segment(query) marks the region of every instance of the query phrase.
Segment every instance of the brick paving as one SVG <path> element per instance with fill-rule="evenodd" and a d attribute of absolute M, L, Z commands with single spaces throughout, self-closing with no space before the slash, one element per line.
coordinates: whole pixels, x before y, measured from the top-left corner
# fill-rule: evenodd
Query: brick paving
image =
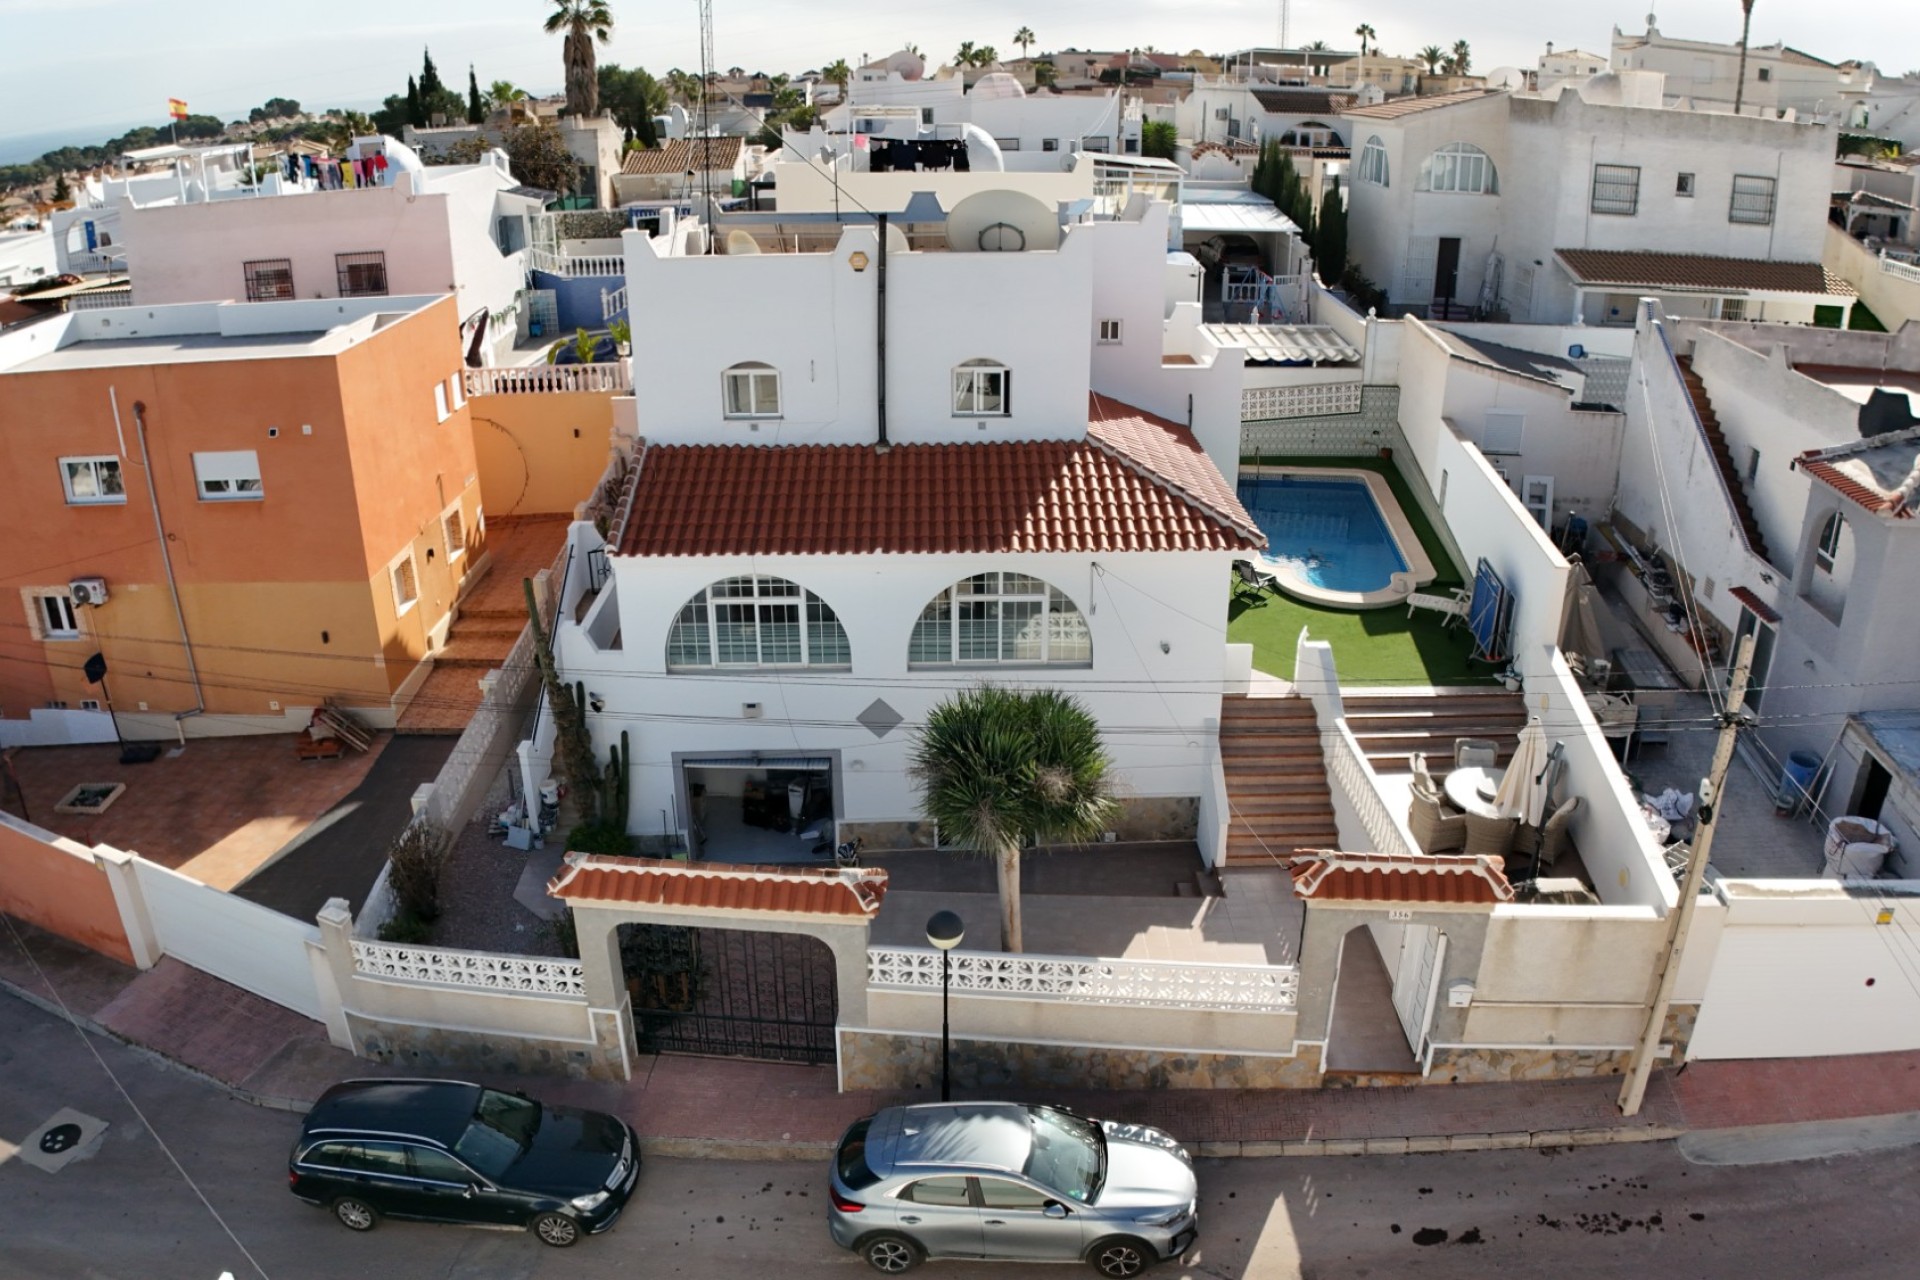
<path fill-rule="evenodd" d="M 348 752 L 332 760 L 300 761 L 294 751 L 303 734 L 194 739 L 146 764 L 121 765 L 116 744 L 21 748 L 14 754 L 14 764 L 32 822 L 88 845 L 104 844 L 136 853 L 221 889 L 231 888 L 271 858 L 362 782 L 388 738 L 381 734 L 367 754 Z M 128 787 L 103 814 L 56 814 L 55 806 L 74 785 L 92 782 L 122 782 Z"/>
<path fill-rule="evenodd" d="M 1920 1112 L 1920 1051 L 1806 1059 L 1702 1062 L 1653 1075 L 1640 1116 L 1628 1119 L 1617 1112 L 1618 1077 L 1563 1081 L 1305 1090 L 994 1091 L 994 1097 L 1056 1101 L 1104 1116 L 1158 1124 L 1192 1144 L 1453 1136 L 1576 1130 L 1669 1132 Z M 300 1108 L 338 1079 L 401 1073 L 330 1046 L 320 1025 L 169 959 L 143 975 L 16 922 L 11 922 L 41 965 L 36 973 L 7 932 L 0 932 L 0 986 L 48 1002 L 42 971 L 79 1016 L 265 1100 Z M 932 1093 L 837 1092 L 834 1069 L 679 1055 L 636 1057 L 633 1080 L 623 1083 L 482 1075 L 491 1083 L 524 1089 L 551 1102 L 593 1107 L 623 1115 L 647 1138 L 667 1143 L 691 1140 L 750 1150 L 761 1145 L 810 1147 L 830 1143 L 854 1120 L 892 1102 L 932 1100 Z"/>

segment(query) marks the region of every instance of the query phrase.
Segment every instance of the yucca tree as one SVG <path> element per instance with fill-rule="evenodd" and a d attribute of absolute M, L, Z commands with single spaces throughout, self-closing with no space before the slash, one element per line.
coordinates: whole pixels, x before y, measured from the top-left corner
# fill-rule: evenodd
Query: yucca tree
<path fill-rule="evenodd" d="M 596 115 L 598 110 L 598 94 L 595 40 L 602 44 L 610 43 L 614 19 L 609 5 L 603 0 L 552 0 L 553 9 L 543 24 L 546 34 L 564 34 L 563 49 L 567 109 L 570 114 L 585 117 Z"/>
<path fill-rule="evenodd" d="M 914 741 L 909 771 L 923 791 L 924 810 L 937 824 L 943 841 L 995 859 L 1001 908 L 1003 949 L 1015 953 L 1023 950 L 1020 880 L 1022 842 L 1029 837 L 1075 843 L 1093 840 L 1108 824 L 1116 807 L 1112 792 L 1111 764 L 1094 717 L 1073 697 L 1056 690 L 1025 691 L 985 684 L 956 694 L 934 708 Z"/>
<path fill-rule="evenodd" d="M 1015 34 L 1011 42 L 1021 48 L 1023 59 L 1027 54 L 1031 45 L 1036 42 L 1036 37 L 1030 27 L 1023 25 Z"/>

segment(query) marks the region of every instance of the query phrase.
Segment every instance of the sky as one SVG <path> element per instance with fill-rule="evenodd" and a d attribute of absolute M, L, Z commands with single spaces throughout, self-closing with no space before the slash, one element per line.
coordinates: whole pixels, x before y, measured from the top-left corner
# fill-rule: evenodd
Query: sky
<path fill-rule="evenodd" d="M 163 123 L 167 97 L 185 97 L 193 110 L 235 119 L 271 96 L 291 97 L 310 107 L 372 104 L 403 88 L 429 46 L 446 82 L 463 86 L 471 62 L 483 84 L 506 78 L 535 93 L 558 92 L 562 79 L 560 40 L 540 31 L 546 0 L 328 0 L 324 5 L 291 0 L 0 0 L 0 46 L 7 50 L 8 71 L 0 87 L 0 162 L 16 159 L 22 146 L 60 134 L 79 141 L 100 141 L 136 123 Z M 1277 41 L 1279 0 L 1049 0 L 1044 4 L 975 0 L 906 17 L 881 7 L 809 0 L 714 0 L 717 66 L 795 72 L 916 44 L 932 59 L 947 58 L 963 39 L 1018 54 L 1009 37 L 1023 24 L 1038 33 L 1036 52 L 1075 47 L 1221 51 Z M 1468 39 L 1477 70 L 1534 63 L 1548 41 L 1606 54 L 1613 25 L 1640 31 L 1650 5 L 1669 36 L 1732 41 L 1740 29 L 1739 0 L 1628 0 L 1573 6 L 1530 0 L 1292 0 L 1291 41 L 1353 48 L 1356 24 L 1371 23 L 1389 54 Z M 1920 66 L 1920 20 L 1888 21 L 1904 4 L 1835 5 L 1829 0 L 1758 0 L 1752 33 L 1756 46 L 1780 40 L 1829 59 L 1870 58 L 1891 74 Z M 600 60 L 663 70 L 699 64 L 696 0 L 611 0 L 617 27 Z"/>

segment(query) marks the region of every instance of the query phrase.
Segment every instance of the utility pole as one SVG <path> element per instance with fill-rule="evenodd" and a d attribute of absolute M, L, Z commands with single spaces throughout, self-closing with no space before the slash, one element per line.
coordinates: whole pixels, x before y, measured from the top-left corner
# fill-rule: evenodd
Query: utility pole
<path fill-rule="evenodd" d="M 1741 0 L 1743 12 L 1743 25 L 1737 74 L 1736 90 L 1733 108 L 1733 113 L 1739 116 L 1743 103 L 1745 79 L 1750 31 L 1751 14 L 1756 0 Z"/>
<path fill-rule="evenodd" d="M 1740 727 L 1744 724 L 1743 708 L 1750 672 L 1754 639 L 1750 634 L 1740 640 L 1725 707 L 1720 716 L 1719 734 L 1707 777 L 1701 781 L 1697 810 L 1697 829 L 1686 870 L 1649 991 L 1645 1024 L 1634 1051 L 1618 1102 L 1623 1115 L 1634 1116 L 1640 1108 L 1664 1026 L 1687 935 L 1692 922 L 1714 838 L 1720 798 Z"/>

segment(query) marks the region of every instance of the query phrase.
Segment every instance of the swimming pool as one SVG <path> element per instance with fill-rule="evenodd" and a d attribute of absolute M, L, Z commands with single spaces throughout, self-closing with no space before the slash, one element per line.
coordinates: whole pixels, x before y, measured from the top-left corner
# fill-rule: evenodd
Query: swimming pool
<path fill-rule="evenodd" d="M 1244 468 L 1238 488 L 1241 499 L 1269 541 L 1260 563 L 1290 595 L 1315 603 L 1347 608 L 1383 607 L 1403 602 L 1413 589 L 1435 577 L 1434 569 L 1383 477 L 1358 469 Z"/>

